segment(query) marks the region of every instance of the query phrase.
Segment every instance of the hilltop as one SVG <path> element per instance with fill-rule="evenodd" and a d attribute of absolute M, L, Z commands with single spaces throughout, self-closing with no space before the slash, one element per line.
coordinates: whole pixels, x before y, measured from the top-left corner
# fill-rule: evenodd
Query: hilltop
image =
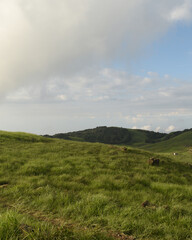
<path fill-rule="evenodd" d="M 108 144 L 112 144 L 132 146 L 141 148 L 146 149 L 158 151 L 168 151 L 183 150 L 184 148 L 192 145 L 192 129 L 187 129 L 183 131 L 178 131 L 169 133 L 169 134 L 143 130 L 135 129 L 130 129 L 115 127 L 109 127 L 104 126 L 91 129 L 87 129 L 82 131 L 78 131 L 66 133 L 62 133 L 56 134 L 52 136 L 46 135 L 48 137 L 71 140 L 87 142 L 98 142 Z"/>

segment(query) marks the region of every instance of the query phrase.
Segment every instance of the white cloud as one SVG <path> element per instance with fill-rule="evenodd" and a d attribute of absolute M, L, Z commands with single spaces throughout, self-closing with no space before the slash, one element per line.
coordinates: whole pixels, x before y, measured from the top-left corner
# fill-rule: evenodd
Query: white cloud
<path fill-rule="evenodd" d="M 159 95 L 161 95 L 165 97 L 169 97 L 170 95 L 170 93 L 168 92 L 161 91 L 160 90 Z"/>
<path fill-rule="evenodd" d="M 154 80 L 154 78 L 158 78 L 159 76 L 160 75 L 156 72 L 153 72 L 149 71 L 147 72 L 148 76 L 152 77 Z"/>
<path fill-rule="evenodd" d="M 87 76 L 86 72 L 78 76 L 73 76 L 66 78 L 58 78 L 44 81 L 40 84 L 35 82 L 27 87 L 23 87 L 15 91 L 10 92 L 7 96 L 5 101 L 13 102 L 16 101 L 21 103 L 26 101 L 41 103 L 41 102 L 48 103 L 58 101 L 63 102 L 67 100 L 68 103 L 75 102 L 83 102 L 87 105 L 90 105 L 94 102 L 98 102 L 103 103 L 107 102 L 112 105 L 117 104 L 117 109 L 121 109 L 122 106 L 127 106 L 126 114 L 124 114 L 124 119 L 128 114 L 129 118 L 128 121 L 134 124 L 141 123 L 146 116 L 146 111 L 152 114 L 157 113 L 158 117 L 162 117 L 181 116 L 181 112 L 180 109 L 184 109 L 191 110 L 192 97 L 191 93 L 192 83 L 175 80 L 170 77 L 168 82 L 165 76 L 159 76 L 158 79 L 154 75 L 154 79 L 151 75 L 151 83 L 147 83 L 147 87 L 143 84 L 143 80 L 149 75 L 144 76 L 132 75 L 124 71 L 120 71 L 112 69 L 102 69 L 93 71 Z M 164 86 L 162 89 L 162 83 Z"/>
<path fill-rule="evenodd" d="M 151 130 L 151 126 L 150 125 L 146 125 L 142 127 L 141 128 L 141 129 L 146 130 Z"/>
<path fill-rule="evenodd" d="M 131 61 L 133 57 L 137 56 L 142 48 L 149 44 L 155 39 L 163 35 L 169 28 L 172 25 L 166 17 L 171 15 L 171 19 L 189 19 L 185 15 L 189 16 L 191 12 L 190 5 L 190 1 L 176 0 L 161 0 L 158 4 L 153 0 L 91 0 L 58 0 L 53 2 L 45 0 L 0 0 L 0 50 L 1 56 L 0 63 L 1 67 L 0 74 L 0 89 L 1 95 L 19 86 L 36 81 L 38 82 L 58 78 L 66 78 L 78 75 L 83 71 L 89 76 L 89 70 L 94 66 L 107 65 L 115 59 L 123 59 L 126 61 Z M 116 77 L 116 85 L 120 84 L 120 80 Z M 150 78 L 145 78 L 144 82 L 150 82 Z M 166 16 L 162 15 L 163 11 Z"/>
<path fill-rule="evenodd" d="M 93 116 L 89 116 L 89 119 L 95 119 L 97 117 Z"/>
<path fill-rule="evenodd" d="M 14 102 L 21 101 L 25 101 L 32 100 L 32 95 L 27 91 L 25 90 L 27 89 L 22 88 L 20 89 L 16 92 L 6 97 L 6 100 L 9 101 L 16 101 Z"/>
<path fill-rule="evenodd" d="M 170 76 L 167 74 L 165 74 L 164 77 L 165 79 L 169 79 Z"/>
<path fill-rule="evenodd" d="M 160 126 L 158 127 L 156 127 L 155 132 L 159 132 L 161 128 Z"/>
<path fill-rule="evenodd" d="M 67 96 L 63 94 L 59 95 L 55 98 L 62 101 L 66 101 L 67 100 Z"/>
<path fill-rule="evenodd" d="M 109 99 L 109 96 L 101 96 L 94 98 L 94 101 L 101 101 Z"/>
<path fill-rule="evenodd" d="M 141 114 L 137 114 L 137 115 L 131 118 L 131 121 L 136 124 L 138 122 L 142 122 L 143 120 L 143 116 Z"/>
<path fill-rule="evenodd" d="M 174 129 L 175 131 L 175 126 L 171 125 L 164 131 L 168 132 L 168 133 L 173 131 Z"/>
<path fill-rule="evenodd" d="M 143 79 L 143 83 L 146 84 L 151 83 L 152 79 L 148 77 L 146 77 Z"/>
<path fill-rule="evenodd" d="M 165 117 L 175 116 L 179 115 L 179 112 L 169 112 L 167 113 L 160 113 L 159 115 L 160 117 L 165 116 L 163 117 L 167 116 Z"/>
<path fill-rule="evenodd" d="M 192 18 L 192 1 L 190 0 L 185 0 L 182 4 L 176 7 L 171 11 L 170 16 L 169 16 L 171 21 L 191 20 Z"/>

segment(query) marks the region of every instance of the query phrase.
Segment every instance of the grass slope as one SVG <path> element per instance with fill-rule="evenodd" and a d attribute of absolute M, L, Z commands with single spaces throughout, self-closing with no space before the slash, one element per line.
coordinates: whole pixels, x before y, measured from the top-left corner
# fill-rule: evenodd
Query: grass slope
<path fill-rule="evenodd" d="M 1 132 L 0 145 L 0 239 L 69 239 L 73 240 L 116 239 L 141 239 L 150 240 L 157 239 L 174 240 L 192 239 L 192 208 L 191 204 L 192 196 L 192 173 L 191 165 L 187 164 L 184 159 L 177 161 L 168 155 L 153 154 L 146 151 L 130 148 L 126 151 L 122 151 L 121 147 L 96 143 L 86 143 L 52 139 L 45 139 L 39 136 L 24 134 L 22 139 L 21 133 L 11 133 Z M 154 167 L 147 164 L 148 157 L 160 157 L 161 163 L 160 167 Z M 148 206 L 143 207 L 142 202 L 149 200 Z M 187 162 L 192 161 L 188 156 Z"/>
<path fill-rule="evenodd" d="M 9 143 L 9 141 L 14 142 L 12 141 L 29 142 L 50 142 L 50 139 L 44 138 L 44 137 L 33 134 L 26 133 L 20 132 L 12 132 L 0 131 L 0 143 L 2 144 L 6 143 L 5 144 Z"/>
<path fill-rule="evenodd" d="M 164 141 L 152 144 L 144 145 L 142 147 L 147 150 L 153 151 L 170 152 L 172 151 L 173 152 L 183 151 L 187 149 L 191 146 L 192 146 L 192 131 L 187 131 L 177 136 Z"/>
<path fill-rule="evenodd" d="M 173 132 L 169 134 L 162 133 L 158 133 L 151 131 L 139 130 L 114 127 L 97 127 L 97 128 L 74 132 L 56 134 L 50 137 L 70 140 L 90 142 L 97 142 L 109 144 L 125 145 L 156 151 L 173 151 L 184 150 L 186 145 L 192 145 L 192 129 L 187 129 L 183 131 Z"/>

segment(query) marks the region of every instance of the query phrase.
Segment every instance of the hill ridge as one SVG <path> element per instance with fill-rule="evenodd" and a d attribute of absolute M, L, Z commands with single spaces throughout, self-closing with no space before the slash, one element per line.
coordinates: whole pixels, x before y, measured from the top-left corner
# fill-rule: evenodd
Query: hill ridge
<path fill-rule="evenodd" d="M 161 133 L 157 132 L 138 129 L 131 129 L 119 127 L 111 127 L 101 126 L 95 128 L 65 133 L 60 133 L 52 135 L 53 136 L 47 135 L 43 135 L 46 137 L 57 138 L 61 139 L 88 142 L 97 142 L 109 144 L 121 145 L 125 145 L 150 149 L 150 148 L 154 150 L 155 146 L 161 146 L 163 142 L 166 145 L 168 142 L 167 148 L 169 144 L 175 143 L 174 145 L 176 149 L 183 143 L 186 145 L 182 146 L 192 146 L 192 129 L 186 129 L 182 131 L 177 131 L 169 133 Z M 178 140 L 178 145 L 177 143 Z"/>

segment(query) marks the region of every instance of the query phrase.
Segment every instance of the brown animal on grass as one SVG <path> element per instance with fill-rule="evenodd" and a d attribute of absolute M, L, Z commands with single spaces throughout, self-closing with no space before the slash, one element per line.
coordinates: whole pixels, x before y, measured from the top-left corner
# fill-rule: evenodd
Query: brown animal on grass
<path fill-rule="evenodd" d="M 122 148 L 123 151 L 127 151 L 127 148 L 125 147 Z"/>
<path fill-rule="evenodd" d="M 142 203 L 142 207 L 144 207 L 144 208 L 150 205 L 150 202 L 148 200 Z"/>
<path fill-rule="evenodd" d="M 155 166 L 159 166 L 160 160 L 155 158 L 150 158 L 148 161 L 149 165 Z"/>

